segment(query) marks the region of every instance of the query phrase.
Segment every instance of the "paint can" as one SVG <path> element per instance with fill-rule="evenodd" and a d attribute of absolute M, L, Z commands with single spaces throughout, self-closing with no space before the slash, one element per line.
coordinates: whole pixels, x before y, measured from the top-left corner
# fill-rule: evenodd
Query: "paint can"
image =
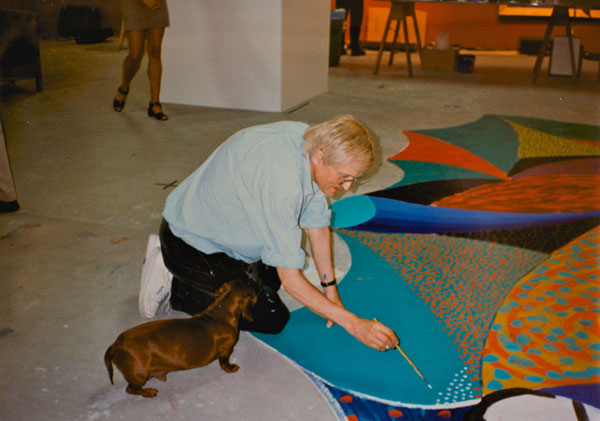
<path fill-rule="evenodd" d="M 475 55 L 469 54 L 460 54 L 458 55 L 457 66 L 458 72 L 463 73 L 473 73 L 475 59 Z"/>

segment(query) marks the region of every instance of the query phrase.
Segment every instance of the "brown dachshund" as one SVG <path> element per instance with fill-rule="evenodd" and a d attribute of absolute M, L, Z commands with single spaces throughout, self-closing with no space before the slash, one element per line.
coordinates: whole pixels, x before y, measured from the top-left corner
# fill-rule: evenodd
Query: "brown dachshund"
<path fill-rule="evenodd" d="M 120 370 L 128 384 L 125 392 L 152 398 L 158 393 L 157 389 L 143 387 L 147 380 L 154 377 L 166 382 L 166 374 L 170 372 L 195 368 L 204 366 L 217 359 L 225 372 L 236 372 L 240 366 L 228 362 L 239 337 L 239 321 L 241 316 L 249 321 L 253 320 L 250 310 L 257 300 L 257 293 L 244 281 L 236 280 L 224 284 L 215 294 L 215 302 L 202 312 L 190 318 L 180 319 L 168 319 L 149 322 L 132 328 L 120 334 L 116 340 L 107 350 L 104 357 L 110 380 L 113 385 L 113 362 Z"/>

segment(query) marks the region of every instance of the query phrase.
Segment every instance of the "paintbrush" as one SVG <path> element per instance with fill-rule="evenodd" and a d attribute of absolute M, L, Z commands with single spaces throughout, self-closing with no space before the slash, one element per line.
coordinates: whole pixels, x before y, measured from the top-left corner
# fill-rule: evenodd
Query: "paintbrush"
<path fill-rule="evenodd" d="M 427 385 L 429 389 L 433 389 L 431 385 L 420 371 L 407 355 L 398 344 L 395 344 L 396 349 L 398 350 L 409 363 L 417 374 L 424 380 Z M 379 322 L 378 321 L 375 317 L 374 320 L 375 321 Z"/>

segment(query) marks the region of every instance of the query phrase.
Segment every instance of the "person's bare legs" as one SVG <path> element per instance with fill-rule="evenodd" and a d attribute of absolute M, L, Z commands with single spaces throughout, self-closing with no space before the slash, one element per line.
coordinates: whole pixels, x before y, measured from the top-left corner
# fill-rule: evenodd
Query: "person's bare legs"
<path fill-rule="evenodd" d="M 145 33 L 145 29 L 139 29 L 137 30 L 132 30 L 127 32 L 128 40 L 128 47 L 129 49 L 128 54 L 123 63 L 122 68 L 122 81 L 120 87 L 120 89 L 115 96 L 115 100 L 120 101 L 124 101 L 127 96 L 120 91 L 127 92 L 129 91 L 130 84 L 133 78 L 136 74 L 140 66 L 144 53 Z"/>
<path fill-rule="evenodd" d="M 162 72 L 161 52 L 162 42 L 165 30 L 165 28 L 151 28 L 146 30 L 146 36 L 147 42 L 146 46 L 148 55 L 148 73 L 150 88 L 151 100 L 149 101 L 153 104 L 160 103 L 160 92 Z M 160 105 L 152 105 L 152 111 L 156 114 L 162 113 L 162 109 Z M 166 115 L 162 114 L 163 118 L 158 118 L 165 120 L 169 118 Z"/>

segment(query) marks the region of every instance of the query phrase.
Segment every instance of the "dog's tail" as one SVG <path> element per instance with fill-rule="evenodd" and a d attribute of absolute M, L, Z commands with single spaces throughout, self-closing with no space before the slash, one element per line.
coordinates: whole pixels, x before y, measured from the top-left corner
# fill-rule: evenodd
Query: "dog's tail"
<path fill-rule="evenodd" d="M 114 384 L 113 377 L 113 368 L 112 361 L 114 354 L 113 345 L 109 346 L 104 356 L 104 360 L 108 373 L 111 384 Z"/>

